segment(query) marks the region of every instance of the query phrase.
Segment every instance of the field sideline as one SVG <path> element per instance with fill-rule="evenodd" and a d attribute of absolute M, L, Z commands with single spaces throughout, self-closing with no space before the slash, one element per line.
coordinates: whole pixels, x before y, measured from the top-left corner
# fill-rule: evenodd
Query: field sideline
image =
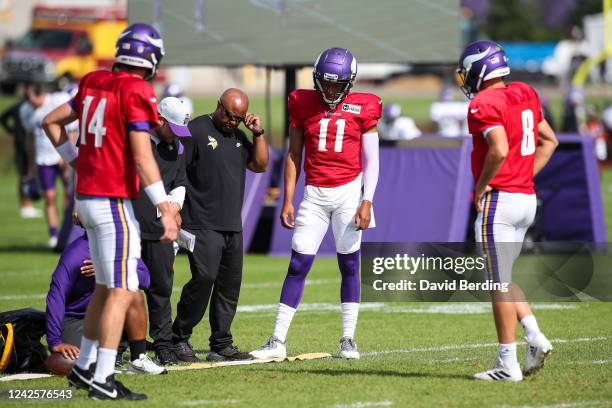
<path fill-rule="evenodd" d="M 334 359 L 174 372 L 164 376 L 122 376 L 121 380 L 134 389 L 149 394 L 148 407 L 194 406 L 295 407 L 403 407 L 407 406 L 490 407 L 612 407 L 612 303 L 541 303 L 534 306 L 541 326 L 553 342 L 555 349 L 544 370 L 534 377 L 517 384 L 480 383 L 471 379 L 472 374 L 488 367 L 496 354 L 496 340 L 488 304 L 401 303 L 363 304 L 356 339 L 363 358 L 359 362 Z M 5 159 L 0 171 L 0 311 L 32 306 L 44 310 L 44 297 L 58 256 L 45 250 L 46 234 L 43 220 L 22 220 L 18 218 L 12 173 L 4 171 L 7 167 Z M 316 260 L 302 304 L 288 336 L 288 352 L 292 355 L 309 352 L 328 352 L 336 355 L 341 326 L 339 308 L 339 276 L 335 259 Z M 233 328 L 236 343 L 243 351 L 257 348 L 269 335 L 273 326 L 275 310 L 288 259 L 251 255 L 245 258 L 244 284 L 238 313 Z M 49 389 L 66 389 L 66 379 L 53 378 L 24 382 L 0 383 L 0 394 L 10 388 Z M 178 300 L 180 288 L 187 281 L 189 273 L 186 255 L 180 255 L 177 260 L 173 302 Z M 203 356 L 208 347 L 208 321 L 207 317 L 196 329 L 191 343 Z M 612 172 L 606 171 L 602 182 L 609 233 L 612 216 Z M 53 402 L 44 406 L 100 406 L 84 398 L 84 393 L 78 392 L 78 402 Z M 8 400 L 2 395 L 0 405 L 11 406 L 21 402 Z M 519 359 L 523 361 L 524 345 L 519 346 Z M 529 267 L 529 258 L 524 258 L 522 266 Z M 126 402 L 118 402 L 115 406 L 127 406 Z"/>

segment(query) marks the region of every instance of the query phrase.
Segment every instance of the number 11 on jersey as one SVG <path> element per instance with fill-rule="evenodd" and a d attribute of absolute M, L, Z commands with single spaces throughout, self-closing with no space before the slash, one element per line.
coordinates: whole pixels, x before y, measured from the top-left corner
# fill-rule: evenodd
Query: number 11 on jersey
<path fill-rule="evenodd" d="M 342 145 L 344 133 L 345 125 L 345 119 L 339 119 L 335 121 L 336 127 L 336 133 L 334 147 L 334 152 L 342 152 Z M 324 118 L 319 121 L 320 127 L 318 149 L 320 151 L 327 151 L 326 147 L 328 126 L 331 120 Z"/>

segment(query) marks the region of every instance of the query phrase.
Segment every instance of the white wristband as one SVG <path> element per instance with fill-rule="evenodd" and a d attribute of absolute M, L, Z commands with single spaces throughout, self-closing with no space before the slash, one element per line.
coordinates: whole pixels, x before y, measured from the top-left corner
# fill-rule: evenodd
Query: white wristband
<path fill-rule="evenodd" d="M 57 151 L 62 158 L 66 163 L 70 163 L 76 159 L 78 155 L 78 150 L 76 146 L 69 140 L 64 143 L 56 148 Z"/>
<path fill-rule="evenodd" d="M 144 187 L 145 192 L 155 207 L 162 203 L 167 201 L 167 197 L 164 186 L 162 180 L 156 182 Z"/>

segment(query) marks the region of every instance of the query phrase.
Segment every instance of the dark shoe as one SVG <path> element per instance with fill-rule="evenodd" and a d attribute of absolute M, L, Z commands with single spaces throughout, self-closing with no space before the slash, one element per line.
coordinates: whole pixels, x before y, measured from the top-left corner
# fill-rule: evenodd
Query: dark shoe
<path fill-rule="evenodd" d="M 115 367 L 115 368 L 120 369 L 121 369 L 124 363 L 124 361 L 123 357 L 124 353 L 119 350 L 118 351 L 116 356 Z"/>
<path fill-rule="evenodd" d="M 159 365 L 165 366 L 168 365 L 173 365 L 178 364 L 178 360 L 176 354 L 174 350 L 168 347 L 164 347 L 155 352 L 155 356 Z"/>
<path fill-rule="evenodd" d="M 174 343 L 173 350 L 175 354 L 177 359 L 181 361 L 193 363 L 202 361 L 197 357 L 190 344 L 186 341 L 180 341 L 182 342 Z"/>
<path fill-rule="evenodd" d="M 120 382 L 115 380 L 114 374 L 108 376 L 105 383 L 97 383 L 96 381 L 92 381 L 88 397 L 95 400 L 116 400 L 120 399 L 133 400 L 144 400 L 148 398 L 145 394 L 135 393 L 131 391 Z"/>
<path fill-rule="evenodd" d="M 78 389 L 89 390 L 91 384 L 93 380 L 93 376 L 95 369 L 95 363 L 90 365 L 89 369 L 84 370 L 75 365 L 68 374 L 67 378 L 69 385 L 77 388 Z"/>
<path fill-rule="evenodd" d="M 212 362 L 229 361 L 252 360 L 255 358 L 250 354 L 245 352 L 241 352 L 236 346 L 232 345 L 218 351 L 211 351 L 207 356 L 206 360 Z"/>

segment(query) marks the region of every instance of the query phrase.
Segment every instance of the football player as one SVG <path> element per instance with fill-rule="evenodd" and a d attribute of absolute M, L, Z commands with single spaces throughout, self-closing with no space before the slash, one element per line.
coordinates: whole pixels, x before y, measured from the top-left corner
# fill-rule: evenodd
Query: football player
<path fill-rule="evenodd" d="M 534 89 L 522 82 L 505 83 L 504 79 L 510 72 L 505 53 L 501 46 L 491 41 L 478 41 L 467 46 L 460 58 L 457 74 L 457 80 L 461 89 L 471 100 L 467 117 L 469 130 L 473 137 L 472 170 L 475 181 L 474 201 L 478 214 L 475 224 L 476 239 L 486 256 L 488 279 L 498 283 L 509 283 L 509 291 L 505 293 L 498 291 L 492 293 L 492 305 L 499 343 L 499 353 L 492 369 L 475 374 L 476 379 L 491 381 L 519 381 L 541 368 L 552 349 L 551 344 L 541 331 L 521 289 L 511 282 L 512 265 L 519 254 L 528 227 L 533 223 L 536 211 L 536 199 L 533 178 L 548 162 L 558 144 L 554 132 L 543 117 L 540 102 Z M 515 330 L 517 319 L 522 324 L 527 342 L 526 360 L 522 372 L 517 360 Z"/>
<path fill-rule="evenodd" d="M 382 109 L 380 98 L 371 94 L 350 92 L 357 73 L 357 61 L 350 52 L 343 48 L 331 48 L 321 52 L 314 65 L 313 76 L 315 90 L 299 89 L 291 93 L 288 100 L 290 120 L 290 143 L 285 165 L 284 184 L 284 201 L 281 214 L 282 226 L 293 230 L 291 259 L 281 293 L 273 335 L 261 348 L 250 353 L 257 358 L 284 358 L 286 354 L 285 340 L 291 322 L 301 300 L 305 282 L 321 242 L 331 222 L 341 277 L 341 302 L 343 333 L 340 342 L 340 356 L 347 359 L 358 359 L 359 355 L 354 338 L 359 309 L 360 293 L 359 259 L 362 230 L 371 227 L 372 202 L 378 178 L 378 138 L 377 125 Z M 293 204 L 294 191 L 301 167 L 304 149 L 305 192 L 296 217 Z"/>
<path fill-rule="evenodd" d="M 139 23 L 128 26 L 117 39 L 115 63 L 112 71 L 93 71 L 82 79 L 75 97 L 46 116 L 43 123 L 46 133 L 64 160 L 77 168 L 77 181 L 75 209 L 88 234 L 91 254 L 96 273 L 96 286 L 86 314 L 84 332 L 77 364 L 68 376 L 70 385 L 89 390 L 89 397 L 95 399 L 145 399 L 147 395 L 134 393 L 114 379 L 115 358 L 128 307 L 138 289 L 136 265 L 140 255 L 140 236 L 131 201 L 139 195 L 139 177 L 150 200 L 160 211 L 164 233 L 160 240 L 176 240 L 178 228 L 175 219 L 176 207 L 170 204 L 152 153 L 149 131 L 158 125 L 156 99 L 152 86 L 146 81 L 154 77 L 164 52 L 162 38 L 154 28 L 146 24 Z M 80 120 L 79 151 L 67 138 L 62 126 L 77 119 Z"/>

